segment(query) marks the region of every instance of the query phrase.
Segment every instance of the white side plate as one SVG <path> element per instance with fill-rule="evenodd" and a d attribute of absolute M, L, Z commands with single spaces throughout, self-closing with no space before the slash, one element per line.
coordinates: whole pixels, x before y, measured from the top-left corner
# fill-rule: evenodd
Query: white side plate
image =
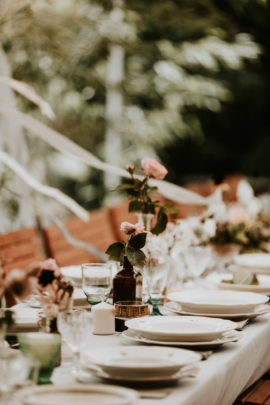
<path fill-rule="evenodd" d="M 191 351 L 183 349 L 149 347 L 125 346 L 126 347 L 112 348 L 107 348 L 97 349 L 85 353 L 82 357 L 82 363 L 84 368 L 87 368 L 87 365 L 91 369 L 93 365 L 102 369 L 102 371 L 112 376 L 135 378 L 148 378 L 173 375 L 181 369 L 181 367 L 185 366 L 200 360 L 200 355 Z"/>
<path fill-rule="evenodd" d="M 204 317 L 177 317 L 173 316 L 155 317 L 150 316 L 148 317 L 135 318 L 126 322 L 126 326 L 131 330 L 144 337 L 155 340 L 180 341 L 209 341 L 220 337 L 225 332 L 235 329 L 238 326 L 233 322 L 229 321 L 225 321 L 221 319 L 208 319 Z"/>

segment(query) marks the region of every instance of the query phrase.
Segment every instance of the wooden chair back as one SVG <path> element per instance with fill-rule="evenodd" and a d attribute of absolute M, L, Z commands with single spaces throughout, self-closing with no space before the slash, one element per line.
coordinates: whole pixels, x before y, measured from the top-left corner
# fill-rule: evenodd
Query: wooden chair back
<path fill-rule="evenodd" d="M 23 269 L 33 262 L 44 260 L 46 257 L 41 240 L 35 228 L 29 228 L 16 231 L 5 234 L 0 234 L 0 259 L 2 268 L 7 272 L 15 268 Z"/>
<path fill-rule="evenodd" d="M 138 220 L 134 212 L 130 213 L 128 211 L 129 201 L 125 200 L 120 203 L 116 205 L 109 208 L 110 219 L 114 233 L 114 236 L 116 241 L 120 241 L 124 239 L 124 235 L 123 234 L 120 230 L 120 226 L 122 222 L 126 221 L 134 224 L 138 222 Z"/>
<path fill-rule="evenodd" d="M 83 221 L 77 217 L 73 217 L 64 223 L 71 236 L 76 239 L 87 242 L 93 245 L 104 252 L 110 244 L 115 241 L 114 234 L 112 228 L 108 211 L 100 209 L 100 210 L 91 211 L 89 224 Z M 85 250 L 73 246 L 67 241 L 58 227 L 54 226 L 44 230 L 44 235 L 49 255 L 54 258 L 60 267 L 71 265 L 76 265 L 87 262 L 98 262 L 100 259 L 92 255 Z"/>

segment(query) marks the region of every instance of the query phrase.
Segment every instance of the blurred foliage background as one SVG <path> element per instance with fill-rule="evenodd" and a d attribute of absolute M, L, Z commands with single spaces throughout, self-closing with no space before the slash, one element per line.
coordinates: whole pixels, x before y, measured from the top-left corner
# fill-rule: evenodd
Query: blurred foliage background
<path fill-rule="evenodd" d="M 240 173 L 254 177 L 266 177 L 270 175 L 269 154 L 270 145 L 268 112 L 270 101 L 270 37 L 269 33 L 270 5 L 269 0 L 128 0 L 0 0 L 0 38 L 14 78 L 31 84 L 42 97 L 50 103 L 57 118 L 48 124 L 104 160 L 123 166 L 129 163 L 138 163 L 142 157 L 153 156 L 161 160 L 169 169 L 168 180 L 180 185 L 195 179 L 213 178 L 219 181 L 225 174 Z M 29 159 L 28 166 L 36 177 L 64 191 L 88 209 L 101 206 L 108 191 L 108 183 L 104 185 L 103 174 L 57 152 L 28 133 Z M 38 108 L 18 95 L 18 108 L 44 121 Z M 114 102 L 120 106 L 113 122 L 107 114 L 108 96 L 111 90 Z M 108 139 L 107 133 L 110 126 L 116 129 L 118 150 L 107 156 L 113 141 Z M 112 60 L 112 51 L 116 50 L 116 60 Z"/>

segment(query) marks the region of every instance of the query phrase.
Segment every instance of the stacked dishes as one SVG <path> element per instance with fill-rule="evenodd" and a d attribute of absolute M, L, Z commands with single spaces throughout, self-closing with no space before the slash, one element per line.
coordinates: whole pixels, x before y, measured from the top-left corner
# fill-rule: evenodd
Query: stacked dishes
<path fill-rule="evenodd" d="M 191 315 L 197 315 L 211 317 L 227 318 L 254 317 L 266 312 L 266 308 L 261 309 L 263 304 L 264 304 L 270 299 L 265 295 L 250 292 L 219 290 L 189 290 L 189 291 L 169 293 L 168 295 L 169 300 L 179 305 L 179 313 Z"/>
<path fill-rule="evenodd" d="M 255 274 L 270 274 L 270 254 L 268 253 L 252 253 L 248 254 L 245 254 L 239 255 L 235 257 L 233 262 L 235 270 L 244 270 L 249 271 Z"/>
<path fill-rule="evenodd" d="M 186 367 L 192 365 L 201 359 L 201 355 L 185 349 L 167 348 L 140 346 L 124 346 L 126 347 L 98 349 L 84 353 L 82 364 L 82 369 L 102 378 L 110 380 L 132 382 L 141 382 L 145 383 L 161 381 L 174 381 L 180 379 Z"/>
<path fill-rule="evenodd" d="M 192 316 L 178 317 L 174 316 L 158 317 L 153 317 L 149 317 L 137 318 L 127 321 L 126 325 L 129 329 L 122 335 L 128 339 L 144 343 L 171 346 L 184 346 L 188 347 L 211 346 L 219 345 L 230 341 L 237 340 L 238 335 L 235 331 L 237 323 L 221 319 L 213 319 L 204 317 Z"/>
<path fill-rule="evenodd" d="M 233 273 L 213 273 L 207 276 L 205 280 L 208 284 L 224 290 L 244 291 L 265 294 L 270 296 L 270 275 L 262 274 L 257 275 L 258 284 L 247 284 L 233 281 Z"/>

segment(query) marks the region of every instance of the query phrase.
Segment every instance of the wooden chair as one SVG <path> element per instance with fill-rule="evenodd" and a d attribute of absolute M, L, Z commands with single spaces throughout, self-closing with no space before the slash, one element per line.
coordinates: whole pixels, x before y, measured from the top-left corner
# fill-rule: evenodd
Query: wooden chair
<path fill-rule="evenodd" d="M 90 212 L 90 220 L 88 224 L 76 217 L 70 219 L 64 223 L 65 227 L 73 238 L 89 243 L 104 252 L 110 244 L 114 242 L 115 239 L 108 211 L 107 211 L 101 209 Z M 44 236 L 46 243 L 48 254 L 56 260 L 57 264 L 61 267 L 71 265 L 76 265 L 85 262 L 97 262 L 101 260 L 82 249 L 77 248 L 69 244 L 58 227 L 54 226 L 44 230 Z"/>
<path fill-rule="evenodd" d="M 126 221 L 134 224 L 138 222 L 138 220 L 135 214 L 136 213 L 129 213 L 128 210 L 129 203 L 127 199 L 117 205 L 110 207 L 109 210 L 110 219 L 114 233 L 115 241 L 119 241 L 123 240 L 124 236 L 120 230 L 120 226 L 122 222 Z"/>
<path fill-rule="evenodd" d="M 2 268 L 7 272 L 14 268 L 23 269 L 33 262 L 38 261 L 44 260 L 46 257 L 41 240 L 35 228 L 31 228 L 12 232 L 5 234 L 0 234 L 0 259 Z"/>
<path fill-rule="evenodd" d="M 234 405 L 270 405 L 270 370 L 268 370 L 268 372 L 259 380 L 250 387 L 242 394 L 240 395 L 234 403 Z"/>

